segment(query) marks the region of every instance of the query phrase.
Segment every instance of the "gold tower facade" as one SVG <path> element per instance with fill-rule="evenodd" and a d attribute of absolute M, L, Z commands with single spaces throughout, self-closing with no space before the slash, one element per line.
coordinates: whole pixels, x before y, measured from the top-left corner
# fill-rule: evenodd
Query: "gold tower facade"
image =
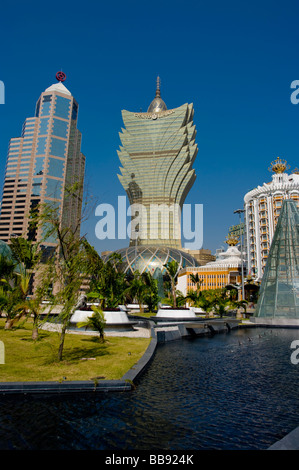
<path fill-rule="evenodd" d="M 158 77 L 156 95 L 146 113 L 137 113 L 126 111 L 121 111 L 125 128 L 120 132 L 121 145 L 118 155 L 122 165 L 121 173 L 118 177 L 128 196 L 130 206 L 139 213 L 138 222 L 132 227 L 130 245 L 157 246 L 166 246 L 181 249 L 181 238 L 180 215 L 184 201 L 196 178 L 195 172 L 192 166 L 197 154 L 196 131 L 193 121 L 194 110 L 192 104 L 185 104 L 177 108 L 168 110 L 160 95 L 160 83 Z"/>

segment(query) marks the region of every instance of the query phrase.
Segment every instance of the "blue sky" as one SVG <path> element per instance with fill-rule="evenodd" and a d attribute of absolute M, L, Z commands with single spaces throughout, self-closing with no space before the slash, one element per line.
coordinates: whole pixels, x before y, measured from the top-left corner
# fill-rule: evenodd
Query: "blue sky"
<path fill-rule="evenodd" d="M 137 1 L 133 0 L 104 2 L 87 0 L 83 2 L 65 1 L 51 4 L 29 0 L 25 2 L 17 0 L 2 5 L 0 23 L 1 56 L 0 79 L 5 83 L 6 103 L 0 106 L 0 180 L 2 185 L 8 143 L 10 138 L 20 136 L 22 125 L 26 117 L 34 116 L 35 104 L 41 92 L 56 81 L 54 76 L 59 69 L 68 75 L 65 84 L 80 104 L 78 126 L 82 133 L 82 150 L 86 157 L 86 183 L 90 194 L 100 203 L 116 204 L 118 196 L 126 195 L 117 177 L 120 164 L 117 153 L 120 144 L 119 135 L 122 125 L 121 110 L 145 111 L 154 96 L 157 75 L 161 76 L 161 94 L 169 109 L 192 102 L 195 110 L 194 120 L 197 130 L 198 155 L 194 166 L 197 179 L 185 202 L 191 204 L 204 204 L 204 247 L 213 252 L 224 243 L 229 227 L 239 222 L 234 210 L 242 207 L 244 194 L 259 184 L 270 181 L 269 164 L 278 156 L 285 158 L 293 169 L 299 165 L 299 106 L 291 103 L 291 81 L 299 79 L 298 45 L 299 33 L 298 23 L 299 5 L 296 1 L 252 1 L 247 3 L 234 1 Z M 98 218 L 92 214 L 83 229 L 89 240 L 98 251 L 126 246 L 124 241 L 96 240 L 95 227 Z"/>

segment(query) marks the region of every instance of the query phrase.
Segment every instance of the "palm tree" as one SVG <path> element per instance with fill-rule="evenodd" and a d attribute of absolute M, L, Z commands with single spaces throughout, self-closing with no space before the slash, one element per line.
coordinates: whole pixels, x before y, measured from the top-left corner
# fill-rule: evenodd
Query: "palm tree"
<path fill-rule="evenodd" d="M 212 298 L 211 293 L 209 290 L 205 290 L 201 291 L 199 290 L 193 291 L 195 290 L 189 290 L 186 298 L 190 301 L 193 306 L 196 307 L 200 308 L 205 312 L 207 313 L 211 311 L 213 307 L 213 296 Z"/>
<path fill-rule="evenodd" d="M 94 313 L 84 322 L 80 322 L 77 324 L 78 328 L 84 327 L 86 328 L 90 327 L 91 329 L 99 332 L 101 342 L 104 342 L 104 330 L 106 321 L 102 310 L 98 307 L 92 305 L 92 309 Z"/>
<path fill-rule="evenodd" d="M 1 254 L 0 255 L 0 280 L 4 279 L 8 281 L 9 279 L 10 281 L 15 277 L 16 263 L 16 262 Z"/>
<path fill-rule="evenodd" d="M 142 272 L 141 277 L 147 289 L 145 293 L 145 299 L 144 299 L 149 311 L 151 312 L 158 307 L 158 304 L 160 300 L 160 298 L 158 294 L 158 281 L 152 277 L 152 275 L 148 272 Z"/>
<path fill-rule="evenodd" d="M 15 286 L 5 282 L 5 287 L 1 286 L 0 289 L 0 309 L 4 314 L 6 318 L 5 329 L 11 329 L 16 322 L 20 319 L 24 310 L 21 304 L 22 300 L 21 299 L 21 294 L 19 286 Z"/>
<path fill-rule="evenodd" d="M 148 288 L 144 282 L 142 278 L 142 276 L 138 271 L 134 271 L 134 276 L 131 281 L 129 287 L 126 288 L 124 293 L 130 295 L 132 299 L 136 299 L 139 305 L 140 311 L 143 314 L 144 310 L 143 304 L 145 303 L 145 299 L 146 295 L 148 292 Z"/>
<path fill-rule="evenodd" d="M 222 317 L 226 312 L 228 308 L 228 307 L 233 305 L 233 303 L 227 293 L 226 289 L 217 289 L 213 291 L 213 296 L 212 303 L 213 307 L 216 312 L 222 319 Z"/>
<path fill-rule="evenodd" d="M 22 308 L 20 305 L 23 300 L 23 290 L 25 287 L 25 281 L 19 270 L 17 273 L 17 265 L 15 260 L 11 260 L 6 257 L 0 255 L 0 311 L 3 312 L 6 318 L 5 329 L 11 329 L 14 323 L 16 323 L 22 315 Z"/>
<path fill-rule="evenodd" d="M 176 303 L 178 307 L 181 307 L 186 305 L 187 298 L 185 297 L 181 291 L 177 290 L 176 291 Z"/>
<path fill-rule="evenodd" d="M 226 298 L 216 297 L 213 303 L 213 306 L 216 312 L 222 318 L 225 313 L 226 313 L 227 309 L 231 304 L 231 302 L 229 298 Z"/>
<path fill-rule="evenodd" d="M 165 267 L 170 279 L 171 287 L 171 294 L 173 303 L 173 307 L 176 308 L 177 304 L 176 299 L 176 292 L 177 276 L 179 269 L 179 263 L 175 260 L 171 260 L 173 261 L 170 261 L 166 264 L 163 266 Z"/>
<path fill-rule="evenodd" d="M 20 289 L 20 306 L 23 310 L 22 314 L 33 317 L 32 339 L 35 340 L 38 338 L 38 322 L 42 308 L 42 302 L 45 292 L 45 288 L 49 286 L 49 281 L 47 275 L 41 283 L 41 274 L 38 276 L 40 277 L 39 282 L 35 287 L 35 291 L 33 294 L 33 280 L 34 270 L 40 261 L 42 253 L 38 244 L 32 242 L 21 237 L 12 237 L 10 245 L 12 250 L 13 258 L 17 264 L 17 271 L 16 273 Z"/>
<path fill-rule="evenodd" d="M 128 286 L 125 274 L 121 270 L 121 266 L 122 260 L 119 254 L 113 253 L 105 263 L 102 259 L 98 265 L 99 269 L 96 278 L 93 279 L 91 285 L 91 290 L 86 296 L 99 301 L 102 311 L 107 307 L 112 308 L 122 304 L 125 298 L 125 290 Z"/>
<path fill-rule="evenodd" d="M 242 308 L 244 309 L 244 313 L 246 316 L 248 301 L 243 299 L 243 300 L 238 301 L 234 301 L 233 304 L 236 308 Z"/>
<path fill-rule="evenodd" d="M 201 285 L 203 282 L 203 280 L 199 278 L 199 274 L 197 273 L 195 274 L 191 273 L 190 276 L 191 283 L 192 281 L 196 286 L 196 290 L 199 290 Z"/>

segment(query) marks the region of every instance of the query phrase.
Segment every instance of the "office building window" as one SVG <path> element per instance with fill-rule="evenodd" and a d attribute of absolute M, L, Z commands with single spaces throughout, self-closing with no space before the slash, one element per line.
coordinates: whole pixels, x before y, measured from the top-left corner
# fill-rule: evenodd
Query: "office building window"
<path fill-rule="evenodd" d="M 60 181 L 48 178 L 46 181 L 47 181 L 46 192 L 46 197 L 48 197 L 56 199 L 60 199 L 62 196 L 62 181 Z"/>
<path fill-rule="evenodd" d="M 40 196 L 41 192 L 42 182 L 40 178 L 34 178 L 33 181 L 32 187 L 32 191 L 31 196 L 33 197 Z"/>
<path fill-rule="evenodd" d="M 55 116 L 67 119 L 69 118 L 70 105 L 71 101 L 68 99 L 60 96 L 56 96 L 56 103 L 55 112 Z"/>
<path fill-rule="evenodd" d="M 37 147 L 37 149 L 36 153 L 39 154 L 45 154 L 46 146 L 46 137 L 39 137 Z"/>
<path fill-rule="evenodd" d="M 48 130 L 49 120 L 49 118 L 44 118 L 40 120 L 39 136 L 40 135 L 46 135 Z"/>
<path fill-rule="evenodd" d="M 53 127 L 52 134 L 59 137 L 66 138 L 67 138 L 68 130 L 68 122 L 53 118 Z"/>
<path fill-rule="evenodd" d="M 35 167 L 34 174 L 37 175 L 42 175 L 44 170 L 44 165 L 45 157 L 37 157 L 35 161 Z"/>
<path fill-rule="evenodd" d="M 52 158 L 49 158 L 49 162 L 48 175 L 56 177 L 61 178 L 63 177 L 64 169 L 64 162 L 65 161 Z"/>
<path fill-rule="evenodd" d="M 64 157 L 65 156 L 66 146 L 66 141 L 61 140 L 54 138 L 52 138 L 51 143 L 51 147 L 50 151 L 51 155 L 60 157 Z"/>

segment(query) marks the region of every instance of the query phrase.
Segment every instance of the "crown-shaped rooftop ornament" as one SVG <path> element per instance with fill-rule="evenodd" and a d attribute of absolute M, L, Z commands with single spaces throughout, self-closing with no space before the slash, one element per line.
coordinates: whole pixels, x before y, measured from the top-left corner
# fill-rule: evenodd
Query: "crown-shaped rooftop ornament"
<path fill-rule="evenodd" d="M 292 173 L 295 174 L 299 174 L 299 169 L 296 167 L 293 171 L 292 169 Z"/>
<path fill-rule="evenodd" d="M 236 246 L 239 242 L 239 237 L 236 236 L 232 234 L 229 234 L 226 238 L 225 243 L 226 243 L 230 246 Z"/>
<path fill-rule="evenodd" d="M 290 165 L 287 164 L 286 160 L 282 160 L 281 158 L 277 157 L 275 161 L 271 162 L 271 166 L 269 167 L 269 171 L 278 174 L 278 173 L 282 173 L 288 169 L 290 169 Z"/>

